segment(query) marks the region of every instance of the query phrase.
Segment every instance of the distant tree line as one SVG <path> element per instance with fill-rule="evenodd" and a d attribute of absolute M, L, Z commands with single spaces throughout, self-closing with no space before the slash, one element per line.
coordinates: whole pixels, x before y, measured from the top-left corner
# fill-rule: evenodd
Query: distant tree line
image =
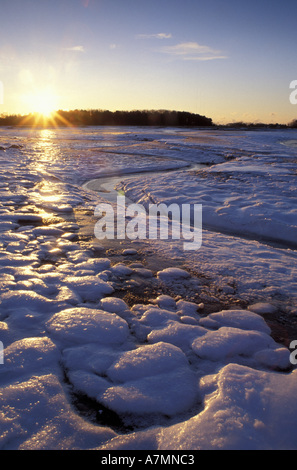
<path fill-rule="evenodd" d="M 182 111 L 152 110 L 118 111 L 98 110 L 77 110 L 66 111 L 60 110 L 54 113 L 50 119 L 36 113 L 27 115 L 0 115 L 0 126 L 4 126 L 45 127 L 82 126 L 149 126 L 172 127 L 205 127 L 230 128 L 241 129 L 239 128 L 255 129 L 268 128 L 274 129 L 297 128 L 297 119 L 287 124 L 246 123 L 241 121 L 229 123 L 224 125 L 214 125 L 212 119 L 201 115 Z"/>
<path fill-rule="evenodd" d="M 242 121 L 229 123 L 224 125 L 218 126 L 219 127 L 235 128 L 240 129 L 238 128 L 259 129 L 263 128 L 276 129 L 297 128 L 297 120 L 293 120 L 293 121 L 287 124 L 272 123 L 268 124 L 262 123 L 246 123 Z"/>
<path fill-rule="evenodd" d="M 295 120 L 293 120 L 289 125 L 289 127 L 293 128 L 297 128 L 297 119 Z"/>
<path fill-rule="evenodd" d="M 91 125 L 98 126 L 102 125 L 117 126 L 213 126 L 212 119 L 200 115 L 187 112 L 159 110 L 161 111 L 114 111 L 116 112 L 97 110 L 92 110 L 88 111 L 82 110 L 77 110 L 73 111 L 59 111 L 58 114 L 73 125 Z"/>
<path fill-rule="evenodd" d="M 51 118 L 46 119 L 42 116 L 37 114 L 32 114 L 24 116 L 16 115 L 0 116 L 0 125 L 5 126 L 43 126 L 47 127 L 52 125 L 63 126 L 71 125 L 72 126 L 185 126 L 189 127 L 194 126 L 198 127 L 203 126 L 213 126 L 212 119 L 196 114 L 188 112 L 160 110 L 156 111 L 115 111 L 113 112 L 105 110 L 76 110 L 70 111 L 65 111 L 61 110 L 56 112 Z"/>

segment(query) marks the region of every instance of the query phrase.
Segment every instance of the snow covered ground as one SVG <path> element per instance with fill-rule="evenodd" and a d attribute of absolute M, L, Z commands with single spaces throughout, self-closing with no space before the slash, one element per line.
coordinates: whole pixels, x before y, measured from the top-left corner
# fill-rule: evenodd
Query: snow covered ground
<path fill-rule="evenodd" d="M 295 426 L 297 411 L 295 396 L 297 373 L 292 360 L 296 358 L 289 343 L 297 337 L 296 196 L 297 131 L 240 131 L 140 128 L 87 128 L 56 130 L 24 130 L 2 129 L 0 135 L 0 290 L 0 431 L 0 449 L 196 450 L 203 449 L 297 449 Z M 149 202 L 203 204 L 203 245 L 198 251 L 184 252 L 181 240 L 156 240 L 99 242 L 94 236 L 94 209 L 105 195 L 87 189 L 84 183 L 104 175 L 124 176 L 138 171 L 175 170 L 157 176 L 140 174 L 138 178 L 119 180 L 118 185 L 132 201 L 148 206 Z M 185 166 L 204 163 L 206 168 L 187 170 Z"/>

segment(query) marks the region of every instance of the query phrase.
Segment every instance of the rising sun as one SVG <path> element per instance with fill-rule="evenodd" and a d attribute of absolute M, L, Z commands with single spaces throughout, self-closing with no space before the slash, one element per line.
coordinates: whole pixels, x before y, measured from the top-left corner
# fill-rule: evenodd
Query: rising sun
<path fill-rule="evenodd" d="M 42 115 L 48 118 L 52 116 L 53 114 L 57 109 L 57 97 L 52 91 L 48 90 L 42 90 L 33 95 L 31 104 L 32 108 L 33 111 Z"/>
<path fill-rule="evenodd" d="M 59 102 L 59 98 L 54 89 L 50 88 L 46 88 L 44 89 L 39 89 L 21 96 L 22 101 L 28 110 L 28 114 L 24 116 L 21 122 L 21 125 L 36 127 L 56 127 L 60 124 L 64 126 L 72 126 L 58 109 Z"/>
<path fill-rule="evenodd" d="M 57 109 L 58 103 L 58 97 L 54 91 L 49 88 L 45 88 L 47 89 L 42 89 L 34 91 L 34 92 L 23 95 L 22 100 L 31 113 L 36 113 L 41 115 L 45 118 L 49 118 L 53 116 L 53 115 Z"/>

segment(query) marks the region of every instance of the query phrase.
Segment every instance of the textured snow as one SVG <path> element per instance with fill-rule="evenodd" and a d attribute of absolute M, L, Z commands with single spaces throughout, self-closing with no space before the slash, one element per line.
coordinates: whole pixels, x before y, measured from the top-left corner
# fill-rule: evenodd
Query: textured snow
<path fill-rule="evenodd" d="M 100 344 L 120 344 L 126 341 L 129 333 L 127 322 L 114 314 L 102 311 L 102 310 L 79 307 L 64 310 L 52 316 L 50 320 L 46 324 L 47 329 L 57 340 L 80 344 L 96 342 Z"/>
<path fill-rule="evenodd" d="M 117 450 L 297 449 L 296 424 L 296 371 L 290 361 L 289 340 L 274 340 L 271 320 L 295 324 L 296 312 L 296 148 L 284 144 L 297 138 L 296 131 L 261 131 L 254 132 L 183 129 L 123 129 L 88 128 L 51 130 L 0 129 L 0 174 L 0 343 L 2 347 L 0 358 L 0 450 L 82 449 Z M 92 192 L 101 185 L 95 178 L 102 175 L 117 176 L 117 184 L 132 201 L 142 203 L 203 203 L 203 246 L 195 252 L 183 252 L 181 241 L 145 240 L 140 243 L 102 245 L 93 236 L 95 219 L 91 218 L 98 201 L 113 200 L 115 194 Z M 206 167 L 184 170 L 188 164 L 208 163 Z M 149 169 L 152 173 L 131 178 L 130 174 Z M 165 173 L 155 173 L 166 169 L 175 170 Z"/>

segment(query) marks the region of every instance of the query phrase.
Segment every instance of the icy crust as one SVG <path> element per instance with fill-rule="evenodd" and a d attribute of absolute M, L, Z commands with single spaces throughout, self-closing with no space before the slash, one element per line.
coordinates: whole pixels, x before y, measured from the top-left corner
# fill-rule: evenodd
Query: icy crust
<path fill-rule="evenodd" d="M 273 340 L 270 331 L 261 314 L 274 311 L 276 307 L 267 302 L 251 304 L 247 309 L 219 310 L 206 317 L 203 302 L 197 303 L 166 294 L 155 295 L 146 303 L 130 305 L 117 296 L 117 289 L 135 275 L 167 290 L 173 287 L 184 293 L 196 291 L 202 297 L 200 282 L 190 272 L 171 266 L 154 273 L 148 269 L 120 263 L 113 264 L 110 258 L 98 254 L 79 240 L 75 212 L 76 208 L 91 209 L 98 200 L 74 184 L 95 171 L 107 171 L 88 148 L 75 160 L 68 149 L 68 133 L 59 150 L 53 134 L 42 134 L 29 149 L 8 148 L 9 131 L 1 140 L 5 151 L 1 151 L 0 214 L 0 340 L 3 345 L 3 361 L 0 365 L 0 449 L 191 449 L 297 449 L 295 427 L 297 412 L 295 400 L 297 382 L 296 371 L 291 369 L 289 350 Z M 195 161 L 198 143 L 190 131 L 188 140 L 181 136 L 153 135 L 147 154 L 152 156 L 157 148 L 164 157 L 169 155 Z M 95 402 L 98 415 L 103 416 L 107 410 L 121 420 L 121 426 L 82 417 L 73 396 Z M 112 144 L 128 152 L 134 148 L 135 140 L 128 132 Z M 222 265 L 218 253 L 213 253 L 212 261 L 221 269 L 230 263 L 230 258 Z M 260 247 L 264 261 L 280 254 L 276 251 L 266 252 Z M 233 288 L 225 271 L 226 284 L 222 286 L 227 295 Z M 233 241 L 231 247 L 238 258 L 238 244 Z M 289 277 L 289 268 L 281 259 L 282 268 Z M 117 164 L 124 167 L 130 156 Z M 36 154 L 43 157 L 37 167 Z M 205 147 L 202 158 L 207 159 L 208 151 Z M 143 141 L 139 140 L 138 151 L 143 149 Z M 167 140 L 173 148 L 168 152 Z M 293 252 L 289 261 L 295 260 Z"/>
<path fill-rule="evenodd" d="M 189 450 L 193 449 L 228 450 L 254 449 L 259 450 L 296 449 L 296 439 L 294 419 L 297 410 L 296 403 L 292 398 L 296 387 L 296 370 L 289 375 L 278 376 L 278 374 L 257 371 L 247 367 L 229 363 L 212 380 L 216 381 L 217 389 L 206 398 L 205 411 L 190 419 L 185 423 L 173 426 L 160 435 L 159 446 L 163 449 L 177 449 Z"/>
<path fill-rule="evenodd" d="M 207 169 L 192 173 L 181 171 L 174 175 L 164 175 L 157 179 L 152 177 L 135 181 L 128 181 L 118 187 L 124 190 L 128 197 L 148 208 L 151 202 L 150 195 L 153 195 L 153 203 L 158 204 L 164 203 L 168 206 L 173 203 L 182 204 L 203 204 L 203 222 L 205 228 L 213 228 L 227 232 L 256 239 L 263 239 L 272 240 L 295 246 L 297 229 L 296 220 L 297 216 L 295 191 L 293 189 L 296 176 L 295 163 L 289 165 L 283 156 L 284 163 L 279 161 L 279 157 L 275 157 L 277 168 L 273 173 L 269 172 L 271 165 L 266 164 L 267 156 L 256 156 L 260 161 L 250 156 L 249 165 L 253 168 L 249 173 L 246 158 L 237 158 L 236 165 L 229 162 Z M 261 172 L 256 173 L 257 165 L 261 168 Z"/>
<path fill-rule="evenodd" d="M 106 372 L 108 378 L 114 383 L 119 385 L 109 386 L 99 399 L 107 406 L 120 413 L 142 414 L 155 413 L 174 415 L 194 405 L 197 399 L 197 379 L 194 372 L 190 370 L 187 359 L 180 349 L 169 344 L 160 342 L 154 345 L 141 346 L 134 350 L 121 354 L 117 362 L 113 363 Z M 169 395 L 168 390 L 170 390 L 171 399 Z"/>
<path fill-rule="evenodd" d="M 114 293 L 113 282 L 132 275 L 135 269 L 120 264 L 112 265 L 108 258 L 84 258 L 85 252 L 76 246 L 80 256 L 75 259 L 66 259 L 58 266 L 12 266 L 4 277 L 0 306 L 1 326 L 7 346 L 4 351 L 5 363 L 0 367 L 1 397 L 4 412 L 1 416 L 1 448 L 37 449 L 42 448 L 94 448 L 125 447 L 129 441 L 129 434 L 125 437 L 106 426 L 85 423 L 71 407 L 67 386 L 76 394 L 95 400 L 98 405 L 111 410 L 124 420 L 141 428 L 130 439 L 134 443 L 150 428 L 151 416 L 162 416 L 168 419 L 177 417 L 182 424 L 164 428 L 158 426 L 147 431 L 147 436 L 154 436 L 155 448 L 177 448 L 180 444 L 182 430 L 184 448 L 208 448 L 210 443 L 194 437 L 208 432 L 209 421 L 218 420 L 217 412 L 202 423 L 206 431 L 201 429 L 201 420 L 213 408 L 208 406 L 208 400 L 222 400 L 222 393 L 233 394 L 232 387 L 236 383 L 232 379 L 227 392 L 221 391 L 222 376 L 228 382 L 228 363 L 256 369 L 263 384 L 272 373 L 282 381 L 292 374 L 271 371 L 287 370 L 290 366 L 288 350 L 275 343 L 263 318 L 251 310 L 223 310 L 205 317 L 196 303 L 161 295 L 148 304 L 130 307 L 122 299 L 109 296 Z M 154 278 L 167 284 L 180 283 L 186 287 L 193 278 L 186 271 L 174 267 L 160 270 Z M 217 448 L 232 446 L 232 432 L 228 440 L 228 426 L 222 424 L 216 430 Z M 254 432 L 265 429 L 262 413 L 255 426 L 247 429 Z M 222 444 L 219 437 L 223 425 L 226 444 Z M 242 387 L 246 387 L 243 373 L 240 377 Z M 227 421 L 232 420 L 233 406 Z M 256 304 L 254 309 L 259 310 L 263 305 Z M 3 249 L 7 254 L 8 264 L 11 254 Z M 248 430 L 244 427 L 244 441 Z M 198 429 L 191 428 L 197 422 Z"/>
<path fill-rule="evenodd" d="M 107 428 L 99 428 L 89 424 L 74 412 L 69 402 L 59 379 L 55 374 L 42 375 L 42 371 L 37 375 L 33 375 L 28 380 L 12 382 L 9 386 L 1 388 L 0 401 L 2 410 L 0 419 L 1 425 L 1 448 L 9 450 L 31 450 L 56 449 L 62 450 L 94 448 L 115 437 L 115 433 Z"/>
<path fill-rule="evenodd" d="M 119 344 L 123 343 L 127 340 L 128 332 L 128 327 L 127 323 L 115 314 L 105 312 L 101 310 L 90 309 L 81 307 L 82 308 L 73 308 L 64 310 L 56 314 L 46 323 L 46 327 L 50 335 L 54 336 L 59 341 L 72 343 L 97 342 L 100 344 Z"/>
<path fill-rule="evenodd" d="M 259 392 L 263 393 L 262 404 L 264 408 L 270 406 L 270 400 L 275 399 L 273 392 L 262 392 L 275 375 L 278 386 L 295 376 L 294 372 L 283 374 L 271 371 L 289 369 L 289 351 L 273 341 L 261 316 L 246 310 L 233 310 L 218 312 L 210 316 L 211 328 L 204 327 L 206 319 L 198 313 L 198 306 L 188 301 L 183 305 L 168 296 L 159 300 L 172 308 L 167 310 L 155 305 L 139 306 L 131 309 L 121 299 L 106 297 L 94 308 L 72 307 L 53 314 L 42 313 L 43 320 L 40 324 L 40 337 L 30 337 L 14 341 L 4 351 L 6 360 L 0 372 L 2 409 L 7 410 L 1 415 L 2 448 L 36 449 L 43 448 L 103 448 L 129 446 L 129 433 L 125 438 L 109 428 L 86 423 L 70 408 L 67 387 L 63 386 L 65 373 L 72 390 L 93 400 L 123 417 L 129 415 L 129 424 L 141 416 L 142 428 L 155 415 L 177 416 L 184 423 L 166 428 L 154 427 L 156 448 L 221 448 L 253 446 L 259 433 L 265 433 L 271 424 L 270 415 L 253 408 Z M 191 314 L 197 325 L 185 325 L 182 321 L 184 313 Z M 272 446 L 269 431 L 262 442 L 264 446 Z M 134 432 L 132 442 L 139 440 L 145 431 Z M 6 325 L 10 328 L 10 313 L 6 315 Z M 108 305 L 108 313 L 98 306 Z M 243 392 L 249 397 L 248 402 L 242 399 Z M 182 413 L 193 415 L 182 420 Z M 151 333 L 159 333 L 157 340 Z"/>

